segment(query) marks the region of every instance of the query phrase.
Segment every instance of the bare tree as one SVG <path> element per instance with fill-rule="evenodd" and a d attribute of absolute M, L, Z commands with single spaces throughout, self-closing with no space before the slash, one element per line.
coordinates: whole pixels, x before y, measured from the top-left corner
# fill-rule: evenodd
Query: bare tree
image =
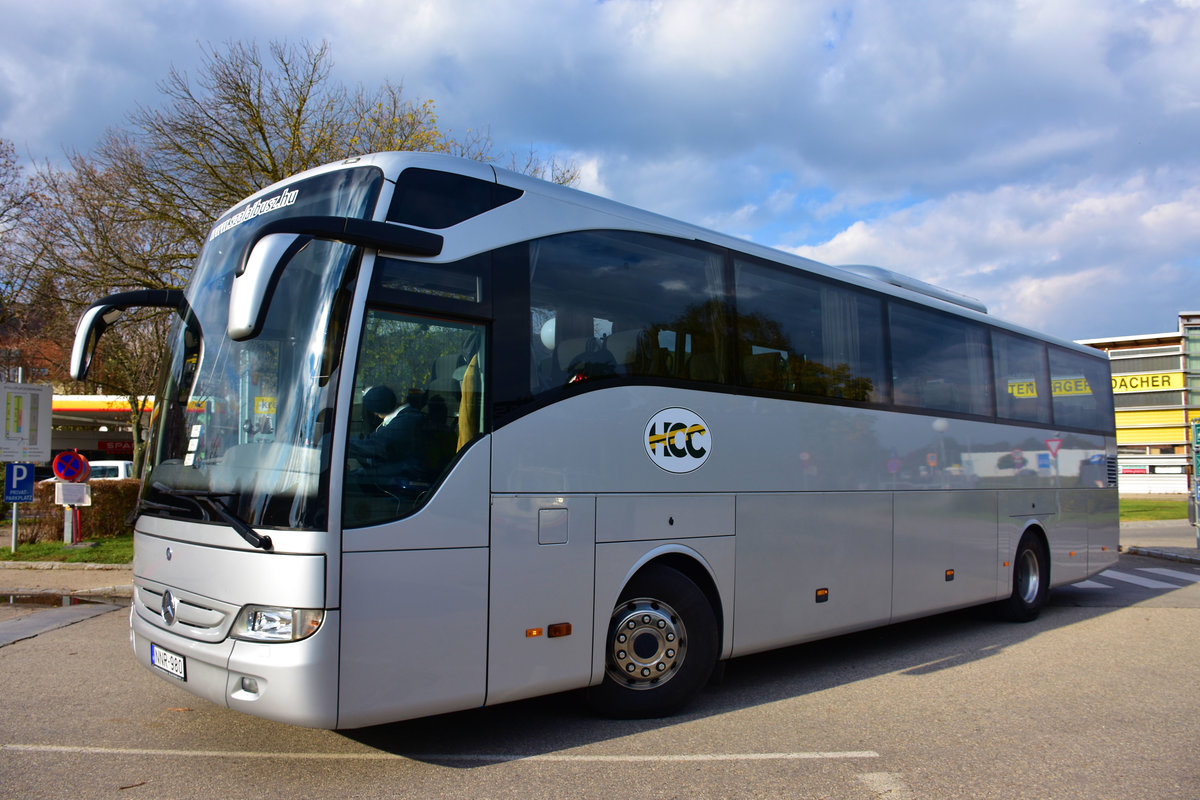
<path fill-rule="evenodd" d="M 30 236 L 30 218 L 35 206 L 36 194 L 33 183 L 25 178 L 11 142 L 0 140 L 0 324 L 8 323 L 12 318 L 15 304 L 22 301 L 30 284 L 31 274 L 29 266 L 34 256 L 31 250 L 36 250 L 36 239 Z"/>
<path fill-rule="evenodd" d="M 71 156 L 68 171 L 41 170 L 55 222 L 55 269 L 74 275 L 81 289 L 181 286 L 212 222 L 220 213 L 260 189 L 310 167 L 383 149 L 444 152 L 480 160 L 497 159 L 489 132 L 470 129 L 459 138 L 440 128 L 432 100 L 407 100 L 400 85 L 388 82 L 371 91 L 334 82 L 328 45 L 274 43 L 270 44 L 267 59 L 254 44 L 230 43 L 222 50 L 208 48 L 196 79 L 173 68 L 159 87 L 166 103 L 156 108 L 139 107 L 129 117 L 129 128 L 108 131 L 93 154 Z M 571 163 L 547 162 L 532 151 L 522 160 L 508 155 L 513 168 L 564 184 L 578 180 L 578 168 Z"/>
<path fill-rule="evenodd" d="M 69 303 L 76 317 L 88 301 L 115 291 L 183 287 L 211 224 L 220 213 L 260 189 L 303 170 L 354 155 L 384 150 L 413 150 L 443 152 L 481 160 L 496 159 L 490 134 L 472 129 L 457 138 L 439 128 L 433 101 L 407 99 L 400 85 L 387 82 L 373 90 L 347 87 L 333 80 L 328 45 L 271 43 L 265 57 L 256 45 L 233 42 L 220 49 L 209 46 L 195 78 L 173 67 L 159 86 L 164 101 L 160 107 L 139 107 L 130 114 L 127 128 L 109 130 L 91 154 L 70 154 L 68 169 L 40 168 L 37 181 L 44 199 L 33 223 L 47 251 L 30 261 L 41 284 Z M 165 336 L 161 313 L 158 317 L 137 315 L 105 337 L 92 381 L 105 392 L 130 397 L 136 460 L 140 461 L 141 400 L 150 393 Z M 578 168 L 529 153 L 523 165 L 511 156 L 514 168 L 562 183 L 577 181 Z"/>

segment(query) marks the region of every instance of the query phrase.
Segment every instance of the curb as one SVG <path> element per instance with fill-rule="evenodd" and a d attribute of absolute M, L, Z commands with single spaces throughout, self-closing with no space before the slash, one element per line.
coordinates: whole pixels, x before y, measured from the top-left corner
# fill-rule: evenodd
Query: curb
<path fill-rule="evenodd" d="M 1125 546 L 1122 551 L 1129 554 L 1160 558 L 1183 563 L 1195 564 L 1200 565 L 1200 552 L 1195 555 L 1179 552 L 1172 550 L 1138 546 Z"/>
<path fill-rule="evenodd" d="M 132 568 L 132 564 L 111 564 L 54 562 L 50 561 L 37 562 L 3 561 L 0 565 L 0 569 L 54 570 L 101 570 L 105 571 L 128 570 Z"/>
<path fill-rule="evenodd" d="M 119 601 L 127 601 L 131 599 L 133 594 L 132 584 L 123 584 L 112 586 L 70 590 L 62 589 L 52 589 L 2 590 L 6 595 L 18 597 L 50 597 L 54 598 L 67 597 L 94 602 Z M 121 606 L 129 603 L 116 603 Z"/>
<path fill-rule="evenodd" d="M 1155 520 L 1132 520 L 1120 522 L 1120 528 L 1125 529 L 1149 529 L 1171 527 L 1185 525 L 1189 527 L 1195 527 L 1185 518 L 1179 518 L 1175 519 Z"/>

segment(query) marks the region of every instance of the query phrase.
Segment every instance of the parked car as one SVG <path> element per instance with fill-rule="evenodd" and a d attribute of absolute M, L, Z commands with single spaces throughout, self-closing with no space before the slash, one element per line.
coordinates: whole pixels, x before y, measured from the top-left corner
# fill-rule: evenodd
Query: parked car
<path fill-rule="evenodd" d="M 134 478 L 133 461 L 107 460 L 90 461 L 89 480 L 106 479 L 117 479 Z M 59 480 L 54 476 L 44 479 L 39 482 L 54 482 Z"/>
<path fill-rule="evenodd" d="M 123 479 L 136 477 L 133 473 L 133 461 L 102 460 L 90 462 L 90 471 L 89 480 L 104 479 Z"/>

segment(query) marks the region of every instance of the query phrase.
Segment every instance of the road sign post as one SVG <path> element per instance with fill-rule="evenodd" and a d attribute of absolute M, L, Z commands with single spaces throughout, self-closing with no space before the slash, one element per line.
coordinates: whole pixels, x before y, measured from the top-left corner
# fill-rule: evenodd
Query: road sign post
<path fill-rule="evenodd" d="M 1192 511 L 1190 516 L 1197 529 L 1196 536 L 1197 546 L 1200 550 L 1200 418 L 1192 420 L 1192 493 L 1189 501 Z"/>
<path fill-rule="evenodd" d="M 63 482 L 56 484 L 56 502 L 65 506 L 64 513 L 64 543 L 68 546 L 75 545 L 75 507 L 79 505 L 90 504 L 90 496 L 86 482 L 90 473 L 90 464 L 84 456 L 76 451 L 69 451 L 58 454 L 54 459 L 52 465 L 53 473 Z"/>

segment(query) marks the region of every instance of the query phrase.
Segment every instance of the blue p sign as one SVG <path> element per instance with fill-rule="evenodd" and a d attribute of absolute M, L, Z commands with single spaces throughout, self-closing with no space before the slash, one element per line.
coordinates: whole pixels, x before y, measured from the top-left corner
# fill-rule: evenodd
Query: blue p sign
<path fill-rule="evenodd" d="M 20 463 L 10 463 L 5 465 L 5 487 L 4 502 L 8 503 L 27 502 L 32 502 L 34 498 L 34 472 L 32 464 Z"/>

